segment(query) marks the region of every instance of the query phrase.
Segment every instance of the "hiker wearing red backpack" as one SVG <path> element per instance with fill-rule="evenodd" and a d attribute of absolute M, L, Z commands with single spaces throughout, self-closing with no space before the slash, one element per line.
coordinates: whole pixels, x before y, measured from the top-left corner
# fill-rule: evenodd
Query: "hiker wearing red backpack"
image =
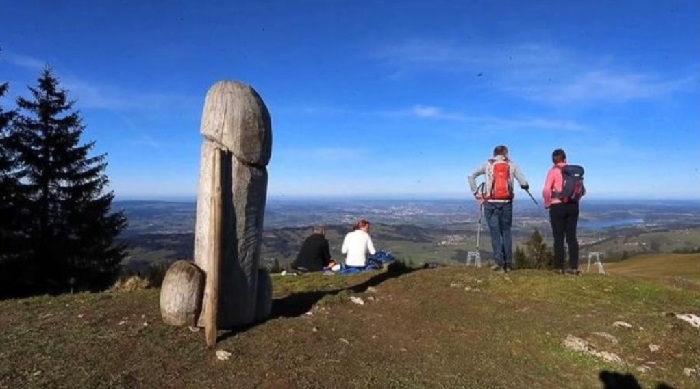
<path fill-rule="evenodd" d="M 585 194 L 583 183 L 584 168 L 580 166 L 567 164 L 565 151 L 561 149 L 555 149 L 552 154 L 553 167 L 548 172 L 542 194 L 545 208 L 549 209 L 550 222 L 554 240 L 554 267 L 557 274 L 568 274 L 579 275 L 578 263 L 579 257 L 579 247 L 576 234 L 579 211 L 579 201 Z M 565 239 L 568 248 L 569 258 L 569 265 L 567 269 L 564 268 L 564 259 L 565 255 L 564 244 Z"/>
<path fill-rule="evenodd" d="M 516 164 L 508 158 L 508 149 L 505 145 L 495 147 L 492 158 L 474 170 L 468 177 L 469 186 L 472 192 L 481 205 L 489 227 L 494 258 L 496 265 L 493 269 L 508 272 L 512 270 L 512 239 L 511 232 L 513 209 L 514 187 L 513 183 L 515 178 L 523 190 L 528 190 L 529 186 L 525 176 Z M 486 178 L 485 182 L 477 187 L 476 178 L 483 174 Z"/>

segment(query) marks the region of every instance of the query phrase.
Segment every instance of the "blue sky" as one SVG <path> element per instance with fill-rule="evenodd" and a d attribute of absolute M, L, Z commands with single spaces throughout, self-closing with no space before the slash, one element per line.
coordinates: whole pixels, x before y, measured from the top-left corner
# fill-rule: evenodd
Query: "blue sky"
<path fill-rule="evenodd" d="M 25 0 L 4 8 L 0 34 L 0 81 L 11 82 L 11 95 L 24 94 L 46 63 L 52 67 L 75 99 L 87 125 L 84 140 L 97 140 L 96 152 L 108 152 L 110 183 L 118 198 L 194 198 L 197 186 L 201 140 L 199 125 L 204 96 L 211 85 L 221 79 L 235 79 L 252 85 L 263 97 L 273 117 L 273 154 L 269 169 L 269 196 L 467 197 L 466 175 L 490 155 L 495 145 L 505 143 L 537 193 L 541 189 L 554 147 L 565 148 L 570 162 L 584 165 L 590 198 L 700 198 L 700 4 L 696 1 L 420 1 L 269 0 L 251 1 L 75 1 Z"/>

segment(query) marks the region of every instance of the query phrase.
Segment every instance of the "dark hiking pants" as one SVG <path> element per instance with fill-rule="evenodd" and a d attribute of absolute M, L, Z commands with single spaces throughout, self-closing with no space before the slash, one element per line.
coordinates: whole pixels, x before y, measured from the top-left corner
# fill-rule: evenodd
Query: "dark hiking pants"
<path fill-rule="evenodd" d="M 564 262 L 565 256 L 564 241 L 566 241 L 569 257 L 569 269 L 578 269 L 579 255 L 579 247 L 577 237 L 577 225 L 579 214 L 579 208 L 578 203 L 558 203 L 550 206 L 549 210 L 550 220 L 554 242 L 554 265 L 555 269 L 564 269 Z"/>

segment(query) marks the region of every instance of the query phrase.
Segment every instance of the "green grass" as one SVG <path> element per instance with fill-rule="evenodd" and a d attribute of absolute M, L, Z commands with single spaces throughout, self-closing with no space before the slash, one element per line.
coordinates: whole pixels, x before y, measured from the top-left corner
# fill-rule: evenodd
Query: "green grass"
<path fill-rule="evenodd" d="M 621 276 L 655 281 L 696 290 L 700 292 L 700 254 L 659 254 L 657 255 L 642 255 L 617 263 L 606 264 L 606 270 L 614 274 Z"/>
<path fill-rule="evenodd" d="M 125 293 L 82 294 L 0 301 L 0 326 L 0 388 L 132 388 L 137 387 L 286 388 L 589 388 L 602 387 L 597 376 L 604 370 L 634 374 L 644 388 L 652 388 L 661 381 L 678 388 L 697 387 L 700 380 L 683 375 L 683 368 L 700 365 L 700 331 L 665 312 L 700 312 L 700 299 L 695 291 L 673 287 L 666 283 L 615 275 L 560 276 L 540 271 L 517 271 L 505 277 L 483 268 L 448 267 L 404 273 L 373 273 L 354 276 L 274 276 L 277 317 L 237 334 L 221 333 L 217 348 L 232 352 L 230 360 L 220 362 L 204 344 L 203 334 L 160 323 L 157 289 Z M 561 343 L 568 334 L 586 339 L 600 349 L 618 354 L 625 362 L 617 365 L 565 349 Z M 606 332 L 618 338 L 617 345 L 593 333 Z M 613 327 L 615 320 L 633 324 L 632 329 Z M 367 304 L 360 306 L 350 302 L 351 295 L 361 297 Z M 636 367 L 645 364 L 652 368 L 648 373 L 637 372 Z M 648 344 L 660 345 L 659 351 L 651 352 Z"/>
<path fill-rule="evenodd" d="M 667 231 L 645 232 L 640 232 L 636 234 L 624 237 L 619 237 L 587 247 L 591 251 L 600 251 L 621 253 L 623 250 L 632 253 L 647 253 L 652 251 L 652 243 L 655 242 L 658 246 L 658 251 L 664 253 L 669 253 L 674 250 L 687 249 L 700 246 L 700 229 L 696 228 L 692 229 L 680 229 Z"/>

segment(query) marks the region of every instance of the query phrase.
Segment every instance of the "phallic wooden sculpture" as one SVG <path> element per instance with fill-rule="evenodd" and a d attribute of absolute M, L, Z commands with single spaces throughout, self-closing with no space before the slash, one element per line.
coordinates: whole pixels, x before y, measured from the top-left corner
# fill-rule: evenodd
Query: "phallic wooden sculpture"
<path fill-rule="evenodd" d="M 272 300 L 272 284 L 268 272 L 260 266 L 260 255 L 268 177 L 266 168 L 271 156 L 272 135 L 270 115 L 261 97 L 249 86 L 235 81 L 221 81 L 212 86 L 207 94 L 202 115 L 201 130 L 204 139 L 201 150 L 200 180 L 198 193 L 194 257 L 196 266 L 204 272 L 206 288 L 202 284 L 202 277 L 179 277 L 172 273 L 189 269 L 184 265 L 172 266 L 166 275 L 161 293 L 161 312 L 165 323 L 176 325 L 204 326 L 209 332 L 209 323 L 220 329 L 229 329 L 264 320 L 270 315 Z M 201 294 L 204 288 L 200 315 L 188 312 L 192 307 L 175 301 L 192 301 L 178 295 Z M 170 280 L 179 284 L 174 287 L 168 284 Z"/>

